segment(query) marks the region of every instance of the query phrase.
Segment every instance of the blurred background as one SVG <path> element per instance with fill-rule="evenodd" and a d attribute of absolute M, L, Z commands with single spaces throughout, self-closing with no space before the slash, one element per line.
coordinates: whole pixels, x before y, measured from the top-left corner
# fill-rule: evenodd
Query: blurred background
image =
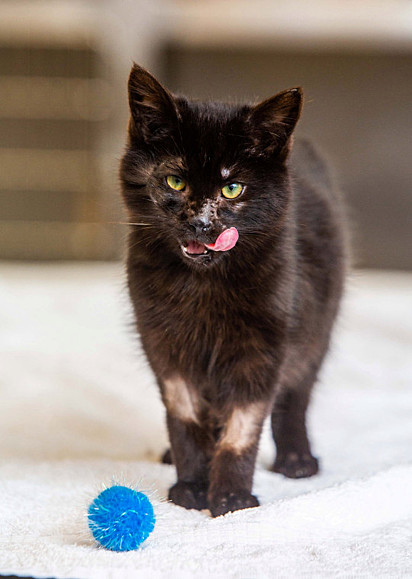
<path fill-rule="evenodd" d="M 114 260 L 122 257 L 126 227 L 114 223 L 123 220 L 117 171 L 125 140 L 128 113 L 126 87 L 128 73 L 133 60 L 148 68 L 172 90 L 192 97 L 241 101 L 262 99 L 286 88 L 301 85 L 307 99 L 297 134 L 312 138 L 330 161 L 347 200 L 354 233 L 353 249 L 357 266 L 412 270 L 412 2 L 407 0 L 368 1 L 240 0 L 66 0 L 1 0 L 0 5 L 0 259 L 25 260 Z"/>

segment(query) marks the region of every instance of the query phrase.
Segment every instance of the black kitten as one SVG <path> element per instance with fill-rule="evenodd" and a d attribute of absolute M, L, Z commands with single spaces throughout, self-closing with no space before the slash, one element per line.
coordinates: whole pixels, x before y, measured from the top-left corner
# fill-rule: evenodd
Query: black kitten
<path fill-rule="evenodd" d="M 128 145 L 120 167 L 123 192 L 131 223 L 127 268 L 129 287 L 143 346 L 159 384 L 166 409 L 172 458 L 177 470 L 177 483 L 170 488 L 169 499 L 187 508 L 209 508 L 213 516 L 259 504 L 251 493 L 256 454 L 263 421 L 270 413 L 277 452 L 274 470 L 292 478 L 312 476 L 318 471 L 318 461 L 312 456 L 305 426 L 305 415 L 310 393 L 325 354 L 343 286 L 345 259 L 340 203 L 322 163 L 307 143 L 297 144 L 291 156 L 291 136 L 301 111 L 302 91 L 298 88 L 285 91 L 255 106 L 192 102 L 172 95 L 145 70 L 134 65 L 129 80 L 130 123 Z"/>

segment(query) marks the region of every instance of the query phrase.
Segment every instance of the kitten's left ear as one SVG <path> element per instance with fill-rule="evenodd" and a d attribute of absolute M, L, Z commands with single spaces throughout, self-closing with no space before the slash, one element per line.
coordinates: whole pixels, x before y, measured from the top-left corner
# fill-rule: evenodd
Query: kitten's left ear
<path fill-rule="evenodd" d="M 249 130 L 252 135 L 253 142 L 252 149 L 254 153 L 263 156 L 269 156 L 276 153 L 282 159 L 286 158 L 289 151 L 290 138 L 300 116 L 303 102 L 303 93 L 302 88 L 298 87 L 281 92 L 251 108 L 248 118 Z"/>

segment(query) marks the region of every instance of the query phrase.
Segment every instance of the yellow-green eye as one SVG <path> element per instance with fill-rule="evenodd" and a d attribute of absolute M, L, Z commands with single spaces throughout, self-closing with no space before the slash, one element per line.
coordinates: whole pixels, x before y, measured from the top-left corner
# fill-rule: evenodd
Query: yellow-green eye
<path fill-rule="evenodd" d="M 184 180 L 177 176 L 172 175 L 168 175 L 166 179 L 168 185 L 173 189 L 178 191 L 182 191 L 186 186 L 186 184 Z"/>
<path fill-rule="evenodd" d="M 222 191 L 223 196 L 229 199 L 233 199 L 237 197 L 241 194 L 243 190 L 243 186 L 241 184 L 237 183 L 231 183 L 231 184 L 224 186 L 221 191 Z"/>

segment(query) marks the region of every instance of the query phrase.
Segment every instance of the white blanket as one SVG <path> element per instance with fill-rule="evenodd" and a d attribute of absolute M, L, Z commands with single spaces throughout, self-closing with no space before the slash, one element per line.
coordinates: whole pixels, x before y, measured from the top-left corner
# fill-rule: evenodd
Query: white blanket
<path fill-rule="evenodd" d="M 122 268 L 119 264 L 39 265 L 2 264 L 0 274 L 0 573 L 64 579 L 176 578 L 375 577 L 412 577 L 412 352 L 412 274 L 357 272 L 352 276 L 331 351 L 315 393 L 309 418 L 314 453 L 321 458 L 321 474 L 310 479 L 289 480 L 268 471 L 274 452 L 267 428 L 263 435 L 254 488 L 262 506 L 213 519 L 206 512 L 187 511 L 164 501 L 169 486 L 176 479 L 173 467 L 159 464 L 158 457 L 167 445 L 163 411 L 153 379 L 134 335 Z M 138 552 L 116 553 L 97 548 L 88 535 L 85 515 L 88 502 L 112 479 L 151 492 L 158 520 L 154 531 Z"/>

